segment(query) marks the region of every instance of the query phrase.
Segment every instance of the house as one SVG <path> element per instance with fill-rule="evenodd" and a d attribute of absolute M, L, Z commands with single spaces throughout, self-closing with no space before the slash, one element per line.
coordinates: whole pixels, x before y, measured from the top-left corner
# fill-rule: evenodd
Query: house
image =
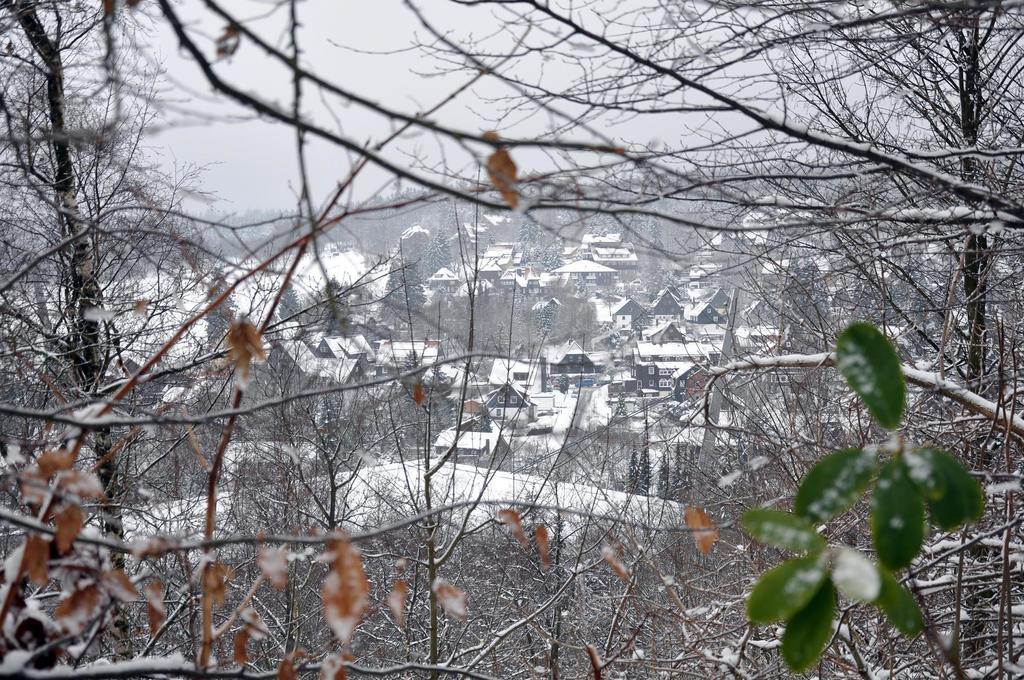
<path fill-rule="evenodd" d="M 490 465 L 494 459 L 503 457 L 510 449 L 509 444 L 500 427 L 485 413 L 466 419 L 460 427 L 452 427 L 440 433 L 434 443 L 433 448 L 435 455 L 442 456 L 447 454 L 454 448 L 455 462 L 484 463 Z"/>
<path fill-rule="evenodd" d="M 632 369 L 640 390 L 647 391 L 656 391 L 663 394 L 672 393 L 676 387 L 674 377 L 681 368 L 685 371 L 693 367 L 717 363 L 720 350 L 713 344 L 697 342 L 667 342 L 659 344 L 639 341 L 634 344 L 632 355 Z"/>
<path fill-rule="evenodd" d="M 687 306 L 685 312 L 686 322 L 697 324 L 726 324 L 728 319 L 728 312 L 731 301 L 731 295 L 723 288 L 717 288 L 707 299 Z"/>
<path fill-rule="evenodd" d="M 682 301 L 672 289 L 667 289 L 660 292 L 651 308 L 650 315 L 655 324 L 665 324 L 671 322 L 683 322 L 684 318 L 684 306 Z"/>
<path fill-rule="evenodd" d="M 434 364 L 443 356 L 439 341 L 421 340 L 405 341 L 383 340 L 376 351 L 377 367 L 376 374 L 380 376 L 407 370 L 414 367 Z"/>
<path fill-rule="evenodd" d="M 674 372 L 672 378 L 674 385 L 673 397 L 677 401 L 687 401 L 702 395 L 710 378 L 709 372 L 703 367 L 696 365 L 692 365 L 688 367 L 681 366 Z"/>
<path fill-rule="evenodd" d="M 502 420 L 508 420 L 529 423 L 536 419 L 536 406 L 525 390 L 511 382 L 507 382 L 488 395 L 484 401 L 488 413 L 491 417 Z"/>
<path fill-rule="evenodd" d="M 552 273 L 561 277 L 564 281 L 573 283 L 580 287 L 590 290 L 614 286 L 619 273 L 613 268 L 588 260 L 579 260 L 564 265 L 556 269 Z"/>
<path fill-rule="evenodd" d="M 522 264 L 523 253 L 521 247 L 517 243 L 500 242 L 490 244 L 481 256 L 481 261 L 494 264 L 503 270 L 510 267 L 515 268 Z"/>
<path fill-rule="evenodd" d="M 670 321 L 650 329 L 646 329 L 643 333 L 644 339 L 649 342 L 656 344 L 681 343 L 685 341 L 686 337 L 685 333 L 681 330 L 676 322 Z"/>
<path fill-rule="evenodd" d="M 415 225 L 403 231 L 400 238 L 400 250 L 403 260 L 408 261 L 413 261 L 418 259 L 426 250 L 430 242 L 431 236 L 430 231 L 419 225 Z"/>
<path fill-rule="evenodd" d="M 563 256 L 566 260 L 573 261 L 588 260 L 615 270 L 623 280 L 628 280 L 634 277 L 638 269 L 638 258 L 632 244 L 623 241 L 621 233 L 604 234 L 604 235 L 589 233 L 583 236 L 580 245 L 575 247 L 568 247 L 563 250 Z"/>
<path fill-rule="evenodd" d="M 446 267 L 442 267 L 427 279 L 427 284 L 431 289 L 439 291 L 451 292 L 457 290 L 462 283 L 456 274 Z"/>
<path fill-rule="evenodd" d="M 631 330 L 635 319 L 643 319 L 647 314 L 647 310 L 640 304 L 631 298 L 626 298 L 612 313 L 612 318 L 615 328 L 623 330 Z"/>
<path fill-rule="evenodd" d="M 592 358 L 576 341 L 572 339 L 565 346 L 550 363 L 548 372 L 552 375 L 588 375 L 600 372 L 600 367 Z"/>
<path fill-rule="evenodd" d="M 320 356 L 302 339 L 280 339 L 272 342 L 268 356 L 268 363 L 280 371 L 295 372 L 310 379 L 321 379 L 341 384 L 358 380 L 366 374 L 368 363 L 363 356 L 350 357 L 342 356 L 337 358 Z"/>
<path fill-rule="evenodd" d="M 362 359 L 371 363 L 375 361 L 375 353 L 370 343 L 363 334 L 358 334 L 351 336 L 324 336 L 315 348 L 315 354 L 320 358 L 339 359 L 345 358 Z"/>
<path fill-rule="evenodd" d="M 488 378 L 488 384 L 492 386 L 501 386 L 507 383 L 513 383 L 530 394 L 547 391 L 548 363 L 542 358 L 538 361 L 498 358 L 493 362 Z"/>

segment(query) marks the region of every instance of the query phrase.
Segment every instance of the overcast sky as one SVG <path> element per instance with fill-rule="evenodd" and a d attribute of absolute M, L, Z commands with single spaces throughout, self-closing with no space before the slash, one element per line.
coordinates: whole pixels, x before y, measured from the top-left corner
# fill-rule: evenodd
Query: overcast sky
<path fill-rule="evenodd" d="M 297 171 L 294 132 L 285 126 L 255 119 L 249 112 L 215 97 L 192 61 L 180 50 L 165 21 L 157 19 L 157 31 L 146 50 L 149 60 L 167 70 L 162 82 L 163 120 L 149 140 L 169 171 L 193 164 L 203 168 L 201 189 L 216 195 L 215 209 L 239 213 L 251 209 L 288 209 L 295 206 Z M 412 47 L 430 37 L 401 0 L 346 1 L 336 0 L 309 0 L 300 4 L 304 64 L 316 73 L 373 100 L 413 113 L 433 105 L 468 75 L 428 77 L 439 65 Z M 243 41 L 234 57 L 217 62 L 218 72 L 243 88 L 289 107 L 291 88 L 289 73 L 262 54 L 256 46 Z M 336 98 L 326 107 L 314 90 L 306 90 L 310 100 L 304 110 L 317 121 L 360 142 L 378 140 L 390 130 L 390 123 L 360 106 L 341 106 Z M 487 99 L 510 91 L 493 78 L 487 78 L 434 117 L 447 125 L 478 132 L 490 129 L 500 107 Z M 446 28 L 456 40 L 489 35 L 503 26 L 493 8 L 469 8 L 444 0 L 419 0 L 434 26 Z M 442 158 L 455 170 L 473 177 L 477 160 L 427 134 L 405 138 L 386 155 L 407 167 L 415 154 L 437 161 Z M 351 166 L 343 150 L 314 141 L 310 145 L 310 174 L 317 198 L 322 199 Z M 678 115 L 605 125 L 602 131 L 614 139 L 628 138 L 631 142 L 677 141 L 682 128 Z M 268 11 L 269 3 L 248 0 L 229 4 L 240 16 L 252 18 L 245 23 L 279 48 L 288 49 L 285 11 Z M 187 0 L 181 5 L 183 15 L 207 54 L 214 55 L 214 39 L 225 29 L 222 21 L 201 10 L 196 0 Z M 516 134 L 535 134 L 551 124 L 546 114 L 523 120 L 529 108 L 505 122 L 519 121 Z M 385 172 L 367 172 L 357 187 L 360 196 L 372 195 L 388 180 Z M 572 77 L 572 69 L 546 56 L 536 57 L 547 78 Z M 522 150 L 517 158 L 522 169 L 531 166 L 531 159 Z M 503 133 L 514 132 L 503 123 Z"/>

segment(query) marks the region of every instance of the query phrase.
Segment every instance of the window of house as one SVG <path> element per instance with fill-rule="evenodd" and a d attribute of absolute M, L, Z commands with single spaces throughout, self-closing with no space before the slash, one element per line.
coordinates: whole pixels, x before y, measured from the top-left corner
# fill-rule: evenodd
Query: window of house
<path fill-rule="evenodd" d="M 517 396 L 513 395 L 511 395 L 509 403 L 513 406 L 514 406 L 518 404 L 518 400 Z"/>
<path fill-rule="evenodd" d="M 671 374 L 671 369 L 667 368 L 661 368 L 658 373 L 662 376 L 670 376 Z"/>
<path fill-rule="evenodd" d="M 670 388 L 671 386 L 671 381 L 672 380 L 663 378 L 659 380 L 659 384 L 660 388 Z"/>
<path fill-rule="evenodd" d="M 649 375 L 653 375 L 655 371 L 655 368 L 653 367 L 648 367 L 648 373 Z"/>

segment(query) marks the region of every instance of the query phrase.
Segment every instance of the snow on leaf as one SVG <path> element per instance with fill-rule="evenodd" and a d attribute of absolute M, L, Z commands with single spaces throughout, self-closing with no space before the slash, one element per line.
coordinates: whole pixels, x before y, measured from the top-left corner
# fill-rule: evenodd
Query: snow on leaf
<path fill-rule="evenodd" d="M 279 590 L 283 589 L 287 586 L 288 576 L 288 551 L 286 547 L 276 548 L 263 547 L 259 551 L 257 558 L 258 565 L 262 573 L 273 586 Z"/>
<path fill-rule="evenodd" d="M 391 612 L 397 624 L 401 629 L 405 627 L 407 595 L 408 586 L 405 580 L 400 578 L 396 580 L 386 600 L 386 604 Z"/>
<path fill-rule="evenodd" d="M 434 583 L 432 587 L 438 602 L 446 614 L 460 621 L 465 621 L 468 617 L 467 597 L 465 592 L 453 585 L 446 582 L 442 579 L 437 579 Z"/>
<path fill-rule="evenodd" d="M 842 595 L 852 601 L 859 602 L 869 602 L 878 597 L 881 586 L 881 580 L 877 567 L 866 557 L 860 552 L 851 548 L 843 547 L 838 549 L 833 553 L 832 574 L 832 581 Z"/>
<path fill-rule="evenodd" d="M 703 509 L 689 505 L 685 510 L 684 517 L 686 525 L 691 531 L 697 548 L 704 555 L 708 555 L 714 544 L 718 540 L 719 532 L 714 522 Z"/>
<path fill-rule="evenodd" d="M 529 542 L 523 529 L 519 513 L 511 509 L 502 509 L 497 512 L 497 519 L 508 528 L 513 536 L 525 550 L 529 550 Z"/>
<path fill-rule="evenodd" d="M 620 559 L 616 551 L 610 546 L 606 545 L 601 548 L 601 556 L 619 579 L 628 584 L 630 576 L 630 571 Z"/>
<path fill-rule="evenodd" d="M 69 470 L 61 473 L 60 477 L 59 486 L 67 492 L 78 496 L 81 498 L 91 498 L 98 499 L 103 497 L 104 493 L 103 487 L 98 477 L 93 473 L 74 470 Z"/>
<path fill-rule="evenodd" d="M 369 583 L 364 570 L 360 553 L 346 538 L 339 538 L 331 541 L 328 554 L 331 561 L 331 570 L 321 590 L 325 616 L 336 637 L 345 645 L 350 642 L 356 628 L 361 622 L 369 603 Z"/>
<path fill-rule="evenodd" d="M 347 672 L 345 664 L 345 659 L 341 656 L 332 654 L 327 656 L 321 666 L 320 676 L 321 680 L 347 680 Z"/>
<path fill-rule="evenodd" d="M 103 572 L 101 578 L 101 582 L 105 591 L 113 598 L 122 602 L 131 602 L 138 599 L 139 594 L 134 585 L 124 572 L 123 570 L 117 569 Z"/>

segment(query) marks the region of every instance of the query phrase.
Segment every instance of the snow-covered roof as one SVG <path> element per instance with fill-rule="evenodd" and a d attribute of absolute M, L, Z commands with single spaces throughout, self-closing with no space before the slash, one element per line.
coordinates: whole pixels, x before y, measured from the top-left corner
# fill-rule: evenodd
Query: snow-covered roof
<path fill-rule="evenodd" d="M 488 420 L 489 425 L 488 430 L 482 432 L 463 429 L 459 434 L 457 444 L 458 449 L 482 452 L 493 452 L 502 437 L 502 428 L 493 422 Z M 453 427 L 440 433 L 434 443 L 435 449 L 439 448 L 450 449 L 456 441 L 457 428 Z"/>
<path fill-rule="evenodd" d="M 615 269 L 590 260 L 579 260 L 562 266 L 554 270 L 554 274 L 598 273 L 616 273 Z"/>
<path fill-rule="evenodd" d="M 612 312 L 613 315 L 631 314 L 634 313 L 626 309 L 629 307 L 636 306 L 642 311 L 644 307 L 631 298 L 626 298 Z"/>
<path fill-rule="evenodd" d="M 414 361 L 419 365 L 433 363 L 438 359 L 440 346 L 440 342 L 427 340 L 419 341 L 395 341 L 385 340 L 380 343 L 377 354 L 377 364 L 391 366 L 403 366 Z"/>
<path fill-rule="evenodd" d="M 660 357 L 686 357 L 704 360 L 712 353 L 717 353 L 718 349 L 708 343 L 692 342 L 678 342 L 657 344 L 649 342 L 637 342 L 635 349 L 638 358 L 643 361 L 653 361 Z"/>
<path fill-rule="evenodd" d="M 375 354 L 371 345 L 361 333 L 353 336 L 325 336 L 322 340 L 336 357 L 349 356 L 364 354 L 372 361 Z"/>
<path fill-rule="evenodd" d="M 488 380 L 491 385 L 502 385 L 514 381 L 513 375 L 517 374 L 526 374 L 531 377 L 534 372 L 539 372 L 539 368 L 530 362 L 513 359 L 498 358 L 493 362 Z M 531 379 L 528 377 L 527 382 Z"/>
<path fill-rule="evenodd" d="M 582 236 L 582 244 L 596 244 L 600 243 L 609 244 L 616 244 L 622 242 L 621 233 L 605 234 L 604 235 L 588 233 Z"/>
<path fill-rule="evenodd" d="M 430 236 L 430 231 L 419 225 L 415 225 L 408 228 L 402 232 L 401 237 L 403 240 L 411 237 L 417 234 L 421 234 L 428 237 Z"/>
<path fill-rule="evenodd" d="M 442 267 L 429 277 L 429 281 L 437 281 L 452 282 L 460 280 L 451 270 L 446 267 Z"/>

